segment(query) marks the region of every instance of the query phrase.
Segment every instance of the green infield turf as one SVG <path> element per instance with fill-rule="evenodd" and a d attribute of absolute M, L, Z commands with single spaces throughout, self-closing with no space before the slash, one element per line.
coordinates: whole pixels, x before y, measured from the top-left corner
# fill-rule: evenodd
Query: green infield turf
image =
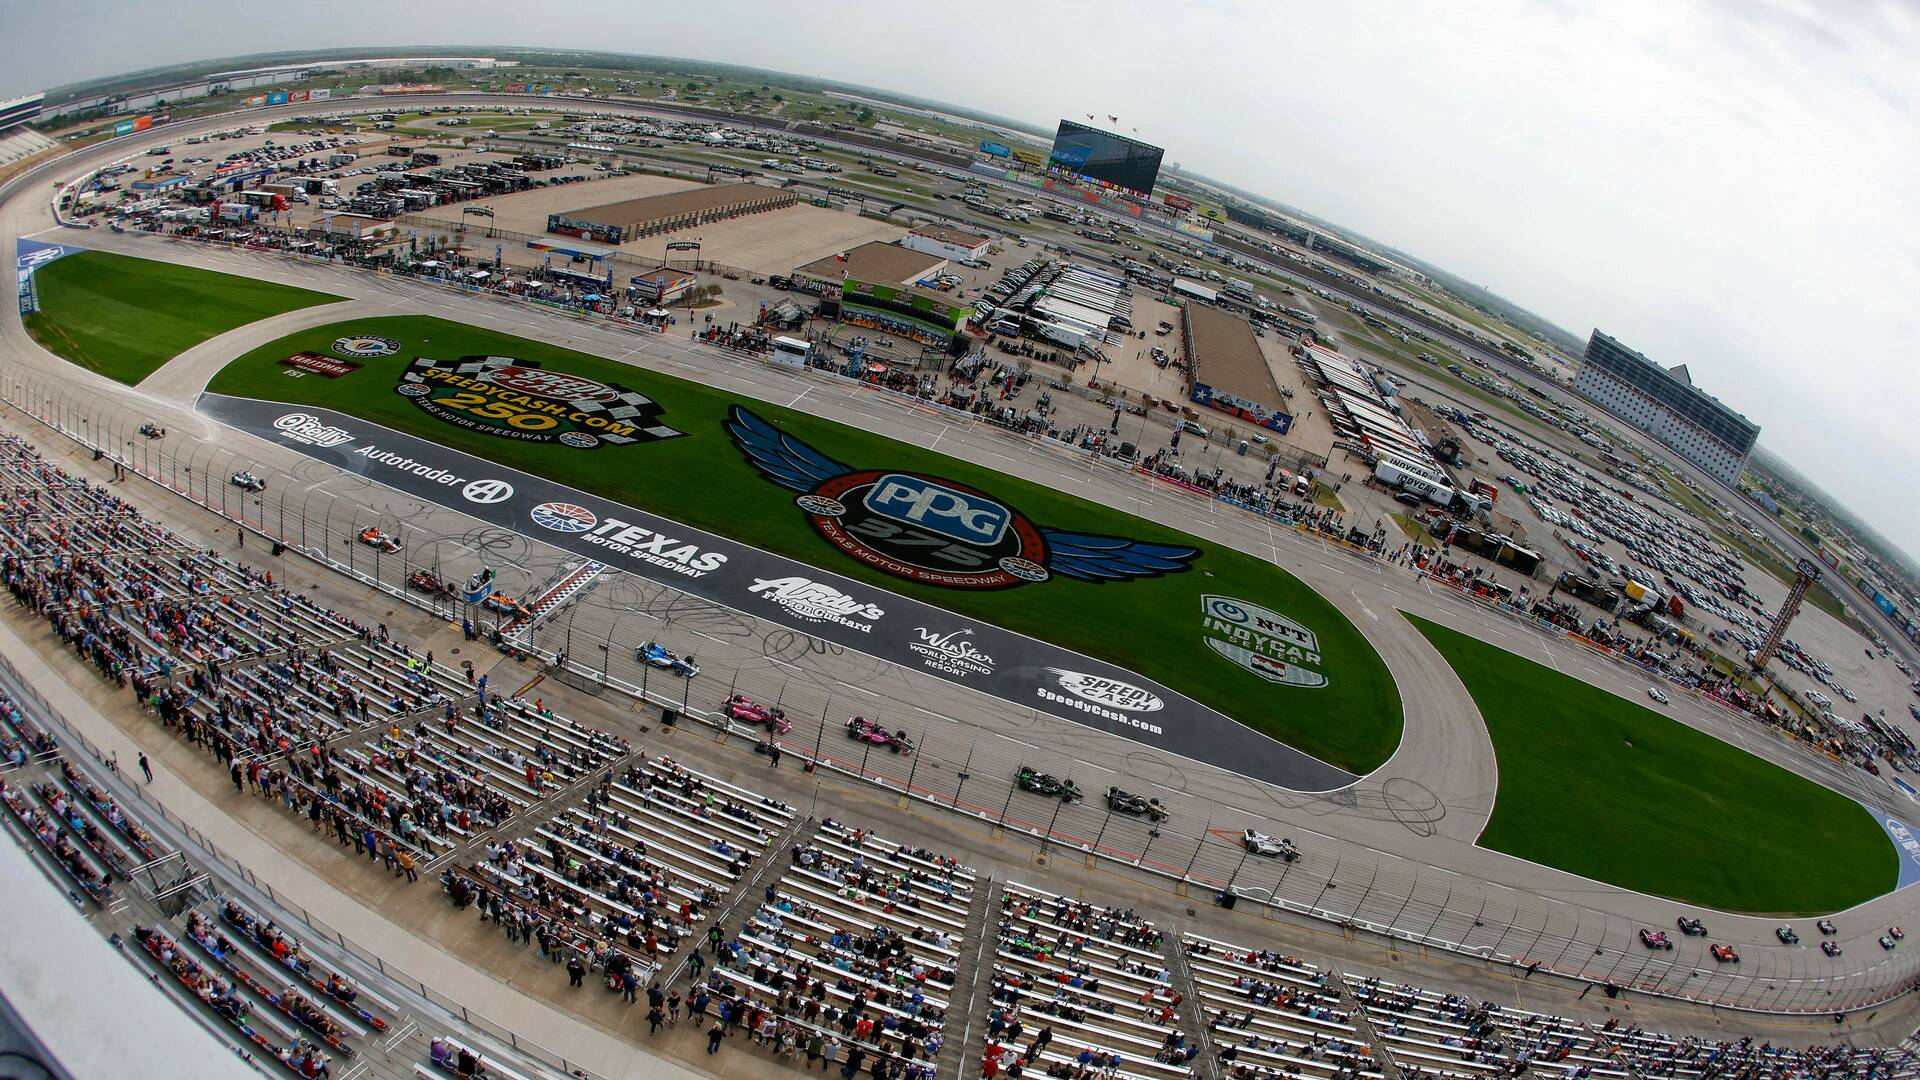
<path fill-rule="evenodd" d="M 302 308 L 340 301 L 340 297 L 263 281 L 106 252 L 86 251 L 64 257 L 37 269 L 34 279 L 41 310 L 24 317 L 26 330 L 44 347 L 68 361 L 134 386 L 171 358 L 213 337 L 259 319 Z"/>
<path fill-rule="evenodd" d="M 734 397 L 705 386 L 565 349 L 432 318 L 396 317 L 348 321 L 289 336 L 237 359 L 216 376 L 207 389 L 230 395 L 325 406 L 454 447 L 1101 658 L 1149 676 L 1298 749 L 1359 774 L 1386 761 L 1399 742 L 1403 714 L 1397 690 L 1381 659 L 1347 619 L 1300 580 L 1261 559 L 1216 547 L 1117 511 L 970 463 L 780 407 Z M 828 543 L 795 504 L 796 491 L 772 483 L 751 465 L 722 425 L 736 403 L 849 469 L 918 471 L 981 490 L 1040 526 L 1202 549 L 1185 571 L 1098 584 L 1057 574 L 1048 580 L 989 590 L 941 587 L 903 579 L 859 560 Z M 515 412 L 500 396 L 470 395 L 458 427 L 396 392 L 402 376 L 418 356 L 445 361 L 505 355 L 645 394 L 665 411 L 652 422 L 686 433 L 680 437 L 584 450 L 553 442 L 530 442 L 477 432 L 483 415 Z M 1315 658 L 1294 660 L 1327 680 L 1317 688 L 1274 683 L 1205 642 L 1202 597 L 1225 597 L 1296 620 L 1313 636 Z M 330 354 L 336 339 L 357 335 L 390 338 L 400 346 L 396 355 L 354 360 L 365 367 L 338 378 L 288 377 L 281 360 L 296 352 Z M 515 423 L 552 430 L 545 415 L 519 415 Z M 436 394 L 460 389 L 435 382 Z"/>
<path fill-rule="evenodd" d="M 1477 842 L 1486 847 L 1625 888 L 1728 911 L 1777 914 L 1830 914 L 1887 892 L 1897 883 L 1897 853 L 1869 811 L 1846 797 L 1651 709 L 1443 626 L 1408 615 L 1464 682 L 1485 720 L 1498 761 L 1499 787 L 1492 818 Z"/>

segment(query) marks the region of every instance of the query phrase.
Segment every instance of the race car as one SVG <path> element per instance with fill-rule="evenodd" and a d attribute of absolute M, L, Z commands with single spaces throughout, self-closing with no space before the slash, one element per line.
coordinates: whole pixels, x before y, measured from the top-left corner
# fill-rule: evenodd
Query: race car
<path fill-rule="evenodd" d="M 854 716 L 847 721 L 846 730 L 849 737 L 876 746 L 884 746 L 895 753 L 912 753 L 913 747 L 904 730 L 892 731 L 879 724 Z"/>
<path fill-rule="evenodd" d="M 1824 954 L 1830 957 L 1837 957 L 1841 955 L 1842 950 L 1834 941 L 1821 941 L 1821 948 Z"/>
<path fill-rule="evenodd" d="M 780 708 L 762 706 L 743 695 L 733 694 L 722 705 L 730 719 L 746 724 L 765 727 L 774 734 L 784 734 L 791 730 L 791 725 L 784 717 L 784 712 Z"/>
<path fill-rule="evenodd" d="M 1017 786 L 1023 790 L 1047 797 L 1060 799 L 1064 804 L 1080 800 L 1083 796 L 1070 779 L 1063 780 L 1023 765 L 1016 775 Z"/>
<path fill-rule="evenodd" d="M 230 478 L 230 483 L 247 491 L 253 493 L 263 492 L 267 487 L 266 481 L 249 472 L 242 471 L 233 473 Z"/>
<path fill-rule="evenodd" d="M 1887 930 L 1887 935 L 1897 941 L 1904 939 L 1904 932 L 1900 926 L 1892 926 Z"/>
<path fill-rule="evenodd" d="M 1683 917 L 1677 918 L 1677 925 L 1683 934 L 1690 936 L 1705 936 L 1707 932 L 1700 920 Z"/>
<path fill-rule="evenodd" d="M 1277 838 L 1249 828 L 1243 831 L 1243 845 L 1248 852 L 1255 855 L 1279 858 L 1289 862 L 1295 861 L 1300 853 L 1289 838 Z"/>
<path fill-rule="evenodd" d="M 1710 952 L 1715 960 L 1721 963 L 1740 963 L 1740 956 L 1731 946 L 1719 944 L 1710 945 Z"/>
<path fill-rule="evenodd" d="M 1671 950 L 1675 947 L 1673 943 L 1664 932 L 1643 928 L 1637 931 L 1642 944 L 1649 949 L 1663 950 Z"/>
<path fill-rule="evenodd" d="M 1882 935 L 1878 940 L 1882 948 L 1889 951 L 1895 949 L 1897 945 L 1897 940 L 1889 935 Z"/>
<path fill-rule="evenodd" d="M 1110 786 L 1106 794 L 1106 801 L 1110 810 L 1135 816 L 1143 816 L 1154 822 L 1164 821 L 1169 815 L 1158 799 L 1151 799 L 1124 791 L 1116 786 Z"/>
<path fill-rule="evenodd" d="M 1649 687 L 1647 691 L 1649 697 L 1656 702 L 1664 705 L 1670 703 L 1670 698 L 1664 691 L 1657 687 Z"/>
<path fill-rule="evenodd" d="M 1799 938 L 1796 932 L 1792 928 L 1783 926 L 1776 929 L 1776 937 L 1784 944 L 1791 945 L 1799 943 Z"/>
<path fill-rule="evenodd" d="M 149 422 L 141 424 L 137 432 L 146 438 L 153 439 L 163 438 L 166 434 L 166 429 Z"/>
<path fill-rule="evenodd" d="M 1829 919 L 1822 919 L 1816 922 L 1817 929 L 1824 935 L 1833 935 L 1837 933 L 1835 925 Z"/>
<path fill-rule="evenodd" d="M 488 595 L 481 603 L 487 609 L 512 618 L 524 618 L 532 614 L 519 601 L 505 593 L 495 592 Z"/>
<path fill-rule="evenodd" d="M 412 589 L 434 596 L 452 599 L 456 594 L 452 586 L 439 578 L 430 571 L 421 568 L 409 575 L 407 584 Z"/>
<path fill-rule="evenodd" d="M 361 543 L 389 553 L 397 552 L 402 549 L 402 544 L 398 539 L 384 532 L 378 528 L 370 526 L 359 533 L 358 538 Z"/>
<path fill-rule="evenodd" d="M 682 677 L 691 678 L 699 674 L 700 669 L 693 661 L 692 655 L 682 658 L 655 642 L 650 641 L 636 650 L 636 661 L 658 668 L 669 670 Z"/>

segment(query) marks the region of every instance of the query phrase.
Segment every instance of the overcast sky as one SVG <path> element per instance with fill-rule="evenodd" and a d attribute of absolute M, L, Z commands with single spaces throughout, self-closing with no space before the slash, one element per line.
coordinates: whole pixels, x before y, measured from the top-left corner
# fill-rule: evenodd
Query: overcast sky
<path fill-rule="evenodd" d="M 1792 462 L 1909 550 L 1920 549 L 1919 374 L 1920 230 L 1920 6 L 1820 2 L 1331 4 L 1223 0 L 1195 3 L 980 1 L 948 5 L 699 3 L 338 1 L 253 8 L 195 0 L 156 5 L 130 0 L 0 1 L 0 96 L 159 64 L 274 49 L 480 41 L 687 56 L 838 78 L 967 105 L 1041 124 L 1087 113 L 1114 114 L 1181 164 L 1341 223 L 1476 281 L 1582 335 L 1596 325 L 1665 364 L 1687 362 L 1697 382 L 1763 425 L 1762 444 Z"/>

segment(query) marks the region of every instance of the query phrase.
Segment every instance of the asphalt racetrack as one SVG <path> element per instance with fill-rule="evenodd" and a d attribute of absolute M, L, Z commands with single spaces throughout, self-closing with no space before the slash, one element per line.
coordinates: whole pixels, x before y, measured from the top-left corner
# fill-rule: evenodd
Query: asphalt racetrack
<path fill-rule="evenodd" d="M 198 401 L 201 413 L 254 436 L 281 443 L 328 464 L 422 499 L 543 540 L 584 557 L 871 656 L 912 668 L 1024 706 L 1295 791 L 1318 792 L 1347 787 L 1359 778 L 1259 734 L 1214 710 L 1139 676 L 1085 656 L 836 575 L 331 410 L 208 394 Z M 963 640 L 973 643 L 968 656 L 948 656 L 938 644 Z"/>

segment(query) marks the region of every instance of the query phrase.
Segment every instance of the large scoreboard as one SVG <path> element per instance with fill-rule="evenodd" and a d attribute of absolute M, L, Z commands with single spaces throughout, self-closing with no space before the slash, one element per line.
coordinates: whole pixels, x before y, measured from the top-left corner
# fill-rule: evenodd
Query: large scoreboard
<path fill-rule="evenodd" d="M 1049 170 L 1067 173 L 1078 179 L 1102 186 L 1118 188 L 1145 198 L 1151 194 L 1164 154 L 1162 148 L 1070 121 L 1061 120 L 1048 161 Z"/>

